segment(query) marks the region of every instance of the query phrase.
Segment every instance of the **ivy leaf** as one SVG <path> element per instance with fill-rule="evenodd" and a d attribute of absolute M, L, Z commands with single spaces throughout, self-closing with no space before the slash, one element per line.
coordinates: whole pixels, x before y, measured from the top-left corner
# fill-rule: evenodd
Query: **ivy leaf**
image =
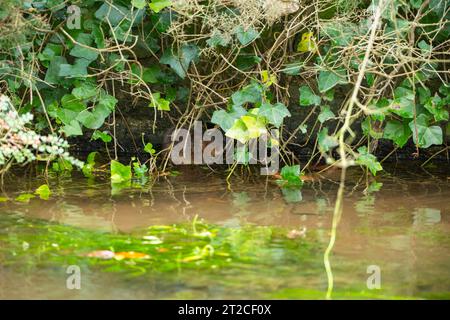
<path fill-rule="evenodd" d="M 285 117 L 290 117 L 291 115 L 289 111 L 285 105 L 281 103 L 277 103 L 274 105 L 269 104 L 271 103 L 263 103 L 260 108 L 258 114 L 262 116 L 266 117 L 269 123 L 273 124 L 275 127 L 279 128 L 281 125 Z"/>
<path fill-rule="evenodd" d="M 170 101 L 167 100 L 161 97 L 159 92 L 157 92 L 152 94 L 152 98 L 150 103 L 149 106 L 161 111 L 170 111 Z"/>
<path fill-rule="evenodd" d="M 69 54 L 74 57 L 79 58 L 83 58 L 89 61 L 93 61 L 96 60 L 99 54 L 95 49 L 90 48 L 93 42 L 93 37 L 89 34 L 84 33 L 80 33 L 76 38 L 76 41 L 81 44 L 78 44 L 76 44 L 72 49 Z M 82 44 L 83 46 L 79 45 Z"/>
<path fill-rule="evenodd" d="M 170 49 L 166 50 L 160 60 L 160 63 L 169 65 L 183 80 L 186 76 L 186 72 L 189 68 L 191 62 L 195 62 L 199 55 L 199 48 L 195 45 L 183 45 L 179 52 L 174 52 Z"/>
<path fill-rule="evenodd" d="M 307 86 L 301 86 L 299 89 L 300 94 L 300 98 L 299 102 L 301 106 L 305 106 L 314 105 L 318 106 L 321 102 L 321 98 L 319 96 L 315 95 L 313 91 Z"/>
<path fill-rule="evenodd" d="M 340 84 L 346 84 L 347 82 L 344 75 L 339 75 L 343 72 L 322 71 L 319 73 L 318 84 L 319 92 L 324 93 L 333 88 L 337 85 Z"/>
<path fill-rule="evenodd" d="M 230 112 L 228 112 L 224 110 L 216 110 L 213 114 L 212 119 L 211 117 L 211 122 L 220 126 L 225 132 L 227 131 L 233 126 L 234 122 L 242 116 L 246 114 L 247 112 L 243 107 L 239 106 L 238 107 L 234 106 L 233 105 Z"/>
<path fill-rule="evenodd" d="M 153 12 L 158 13 L 162 10 L 167 7 L 170 7 L 172 4 L 171 0 L 152 0 L 149 6 Z"/>
<path fill-rule="evenodd" d="M 56 84 L 60 81 L 60 76 L 61 66 L 66 64 L 67 66 L 67 61 L 65 57 L 59 56 L 57 56 L 52 58 L 52 60 L 50 60 L 50 63 L 45 76 L 45 82 L 49 83 L 50 84 Z"/>
<path fill-rule="evenodd" d="M 304 184 L 301 178 L 300 166 L 299 165 L 295 165 L 293 166 L 284 166 L 281 171 L 280 174 L 282 179 L 277 180 L 277 183 L 283 186 L 284 187 L 300 187 Z"/>
<path fill-rule="evenodd" d="M 400 122 L 395 120 L 391 120 L 389 121 L 388 121 L 384 129 L 384 131 L 383 138 L 391 140 L 397 145 L 401 148 L 402 147 L 406 144 L 410 137 L 412 132 L 408 125 L 407 121 L 402 123 Z"/>
<path fill-rule="evenodd" d="M 394 113 L 404 118 L 413 118 L 414 114 L 415 100 L 415 96 L 414 91 L 408 88 L 402 87 L 397 87 L 394 92 L 394 100 L 390 104 L 389 110 Z"/>
<path fill-rule="evenodd" d="M 369 153 L 366 146 L 361 146 L 363 147 L 358 148 L 357 152 L 358 151 L 359 155 L 356 159 L 356 163 L 360 165 L 362 165 L 368 168 L 375 177 L 378 170 L 379 171 L 383 170 L 382 166 L 381 165 L 377 160 L 377 158 L 373 155 Z"/>
<path fill-rule="evenodd" d="M 161 73 L 161 69 L 157 66 L 150 66 L 152 67 L 146 68 L 144 69 L 142 79 L 147 83 L 155 84 L 159 82 L 158 78 L 160 77 Z"/>
<path fill-rule="evenodd" d="M 233 139 L 240 141 L 241 143 L 245 143 L 249 140 L 249 136 L 247 128 L 244 122 L 240 119 L 239 119 L 234 122 L 234 123 L 230 129 L 226 131 L 225 135 Z"/>
<path fill-rule="evenodd" d="M 332 137 L 328 135 L 328 128 L 324 127 L 319 133 L 318 135 L 318 139 L 319 149 L 322 153 L 327 152 L 331 150 L 338 145 L 338 143 L 335 137 Z"/>
<path fill-rule="evenodd" d="M 324 95 L 323 94 L 323 99 L 330 102 L 334 100 L 334 98 L 335 90 L 333 89 L 326 91 Z"/>
<path fill-rule="evenodd" d="M 307 32 L 302 34 L 301 40 L 298 44 L 297 49 L 298 52 L 316 52 L 317 50 L 317 46 L 314 39 L 313 38 L 313 32 Z"/>
<path fill-rule="evenodd" d="M 219 46 L 226 47 L 230 42 L 230 38 L 228 37 L 224 37 L 222 33 L 220 32 L 214 32 L 214 34 L 206 41 L 209 46 L 211 47 L 215 47 Z"/>
<path fill-rule="evenodd" d="M 252 139 L 257 138 L 263 134 L 267 131 L 264 120 L 260 117 L 256 116 L 246 115 L 247 116 L 242 116 L 241 119 L 247 128 L 248 134 L 249 139 Z"/>
<path fill-rule="evenodd" d="M 62 107 L 57 109 L 56 114 L 59 120 L 61 120 L 64 124 L 68 125 L 74 120 L 75 120 L 80 113 L 86 109 L 86 105 L 81 101 L 77 99 L 71 94 L 67 94 L 62 97 L 61 102 Z"/>
<path fill-rule="evenodd" d="M 443 142 L 443 135 L 441 127 L 437 126 L 428 126 L 428 118 L 425 114 L 421 114 L 416 118 L 416 125 L 413 120 L 408 124 L 413 134 L 413 139 L 414 143 L 418 145 L 421 148 L 427 148 L 433 145 L 441 145 Z M 417 136 L 416 133 L 416 126 L 417 128 Z M 416 140 L 418 135 L 418 141 Z"/>
<path fill-rule="evenodd" d="M 96 117 L 94 113 L 87 110 L 83 110 L 77 117 L 77 120 L 87 128 L 92 129 L 97 129 L 101 127 L 102 126 L 104 122 L 104 118 L 100 118 Z"/>
<path fill-rule="evenodd" d="M 330 109 L 330 107 L 326 105 L 321 108 L 321 111 L 318 117 L 319 122 L 323 123 L 330 119 L 334 118 L 335 116 L 335 115 Z"/>
<path fill-rule="evenodd" d="M 105 143 L 108 143 L 112 141 L 112 137 L 109 135 L 107 131 L 103 131 L 103 132 L 97 130 L 96 129 L 92 135 L 91 140 L 96 140 L 100 139 L 101 140 Z"/>
<path fill-rule="evenodd" d="M 116 4 L 112 5 L 108 3 L 103 3 L 100 7 L 95 13 L 96 18 L 101 21 L 109 20 L 110 24 L 115 27 L 121 23 L 125 19 L 131 15 L 129 9 L 121 5 Z"/>
<path fill-rule="evenodd" d="M 103 92 L 102 92 L 98 101 L 98 106 L 102 108 L 105 108 L 111 111 L 113 111 L 118 101 L 115 97 L 110 95 Z"/>
<path fill-rule="evenodd" d="M 62 64 L 60 65 L 59 74 L 57 74 L 61 77 L 69 77 L 67 78 L 81 77 L 86 76 L 88 73 L 87 68 L 91 62 L 92 61 L 82 58 L 78 58 L 80 59 L 76 59 L 74 64 L 73 65 L 69 64 Z"/>
<path fill-rule="evenodd" d="M 66 135 L 67 137 L 72 136 L 78 136 L 83 135 L 83 133 L 80 124 L 77 120 L 73 120 L 71 121 L 63 127 L 62 126 L 62 130 Z"/>
<path fill-rule="evenodd" d="M 111 181 L 113 184 L 116 183 L 120 183 L 128 181 L 132 179 L 131 167 L 130 165 L 126 166 L 115 160 L 112 160 L 110 164 L 111 176 Z"/>
<path fill-rule="evenodd" d="M 82 111 L 77 117 L 77 120 L 81 123 L 86 127 L 90 129 L 96 129 L 100 128 L 103 124 L 106 118 L 108 117 L 112 110 L 110 109 L 106 106 L 102 104 L 97 104 L 99 105 L 95 106 L 92 112 L 87 110 Z"/>
<path fill-rule="evenodd" d="M 97 90 L 95 86 L 93 84 L 85 82 L 80 85 L 82 86 L 77 87 L 72 90 L 72 95 L 76 98 L 80 100 L 85 100 L 89 99 L 93 97 L 97 94 Z"/>
<path fill-rule="evenodd" d="M 146 0 L 132 0 L 131 3 L 133 6 L 134 7 L 140 9 L 144 9 L 146 5 Z"/>
<path fill-rule="evenodd" d="M 448 121 L 449 119 L 449 113 L 448 111 L 444 109 L 445 102 L 444 101 L 440 96 L 436 94 L 433 98 L 429 98 L 427 102 L 423 106 L 433 115 L 435 120 L 438 121 Z"/>
<path fill-rule="evenodd" d="M 151 143 L 147 143 L 144 148 L 144 151 L 152 155 L 155 154 L 156 151 L 155 150 L 153 147 L 153 144 Z"/>
<path fill-rule="evenodd" d="M 241 44 L 241 45 L 245 46 L 249 44 L 259 37 L 259 33 L 255 29 L 251 27 L 246 30 L 245 30 L 243 26 L 238 26 L 240 27 L 236 28 L 235 35 L 236 33 L 237 38 Z"/>
<path fill-rule="evenodd" d="M 262 60 L 259 56 L 253 55 L 243 54 L 239 54 L 236 59 L 236 60 L 235 64 L 238 69 L 245 71 L 252 68 L 261 62 Z"/>
<path fill-rule="evenodd" d="M 244 144 L 250 140 L 250 139 L 257 138 L 262 134 L 266 132 L 265 124 L 260 117 L 250 116 L 242 116 L 240 119 L 236 120 L 231 128 L 226 132 L 226 136 L 239 141 Z"/>
<path fill-rule="evenodd" d="M 253 82 L 253 83 L 234 93 L 231 97 L 234 106 L 241 106 L 245 104 L 246 103 L 252 103 L 254 104 L 260 102 L 262 98 L 263 88 L 259 83 Z"/>
<path fill-rule="evenodd" d="M 35 194 L 39 195 L 40 198 L 44 200 L 48 200 L 50 196 L 51 192 L 49 186 L 46 184 L 44 184 L 40 186 L 35 190 Z"/>

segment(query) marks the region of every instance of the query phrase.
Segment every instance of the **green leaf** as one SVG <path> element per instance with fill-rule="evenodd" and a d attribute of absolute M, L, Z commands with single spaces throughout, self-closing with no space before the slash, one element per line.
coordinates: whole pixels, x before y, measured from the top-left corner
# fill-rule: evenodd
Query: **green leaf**
<path fill-rule="evenodd" d="M 15 198 L 15 201 L 27 203 L 31 200 L 29 199 L 31 199 L 35 198 L 35 195 L 27 193 L 23 193 L 25 194 L 21 194 Z"/>
<path fill-rule="evenodd" d="M 159 82 L 159 78 L 161 74 L 161 70 L 160 67 L 155 65 L 148 68 L 144 68 L 142 79 L 147 83 L 155 84 Z"/>
<path fill-rule="evenodd" d="M 73 65 L 69 64 L 62 64 L 60 65 L 59 74 L 60 77 L 66 77 L 70 78 L 81 77 L 88 75 L 87 67 L 88 67 L 91 62 L 92 61 L 82 58 L 78 58 Z"/>
<path fill-rule="evenodd" d="M 125 19 L 129 19 L 131 16 L 130 10 L 123 6 L 116 3 L 112 5 L 106 2 L 101 5 L 99 9 L 95 12 L 95 16 L 98 20 L 103 21 L 108 20 L 114 28 L 121 23 Z"/>
<path fill-rule="evenodd" d="M 231 39 L 228 37 L 224 37 L 222 33 L 220 32 L 216 32 L 205 42 L 211 47 L 215 47 L 220 46 L 225 47 L 229 44 Z"/>
<path fill-rule="evenodd" d="M 241 54 L 237 56 L 235 64 L 238 69 L 245 71 L 250 69 L 257 65 L 262 61 L 261 57 L 253 55 L 243 54 Z"/>
<path fill-rule="evenodd" d="M 261 117 L 249 115 L 245 115 L 247 116 L 243 116 L 239 119 L 244 123 L 247 128 L 248 134 L 249 139 L 252 139 L 260 137 L 263 134 L 267 132 L 267 131 L 264 120 Z"/>
<path fill-rule="evenodd" d="M 195 45 L 183 45 L 179 52 L 174 52 L 170 49 L 166 50 L 160 60 L 160 63 L 169 65 L 183 80 L 186 76 L 186 72 L 189 68 L 191 62 L 195 62 L 199 55 L 199 48 Z"/>
<path fill-rule="evenodd" d="M 318 139 L 319 149 L 322 153 L 327 152 L 331 150 L 338 145 L 338 143 L 335 137 L 332 137 L 328 135 L 328 128 L 324 127 L 319 133 L 318 135 Z"/>
<path fill-rule="evenodd" d="M 388 121 L 384 129 L 384 131 L 383 138 L 391 140 L 397 145 L 401 148 L 405 145 L 411 136 L 411 131 L 409 127 L 407 121 L 402 123 L 398 121 L 394 120 L 389 120 L 391 121 Z"/>
<path fill-rule="evenodd" d="M 103 92 L 100 95 L 97 106 L 103 110 L 106 109 L 112 111 L 114 111 L 116 105 L 118 101 L 115 97 L 110 95 Z"/>
<path fill-rule="evenodd" d="M 149 6 L 153 12 L 158 13 L 162 10 L 167 7 L 170 7 L 172 4 L 171 0 L 152 0 Z"/>
<path fill-rule="evenodd" d="M 49 187 L 47 184 L 43 184 L 45 185 L 42 185 L 35 190 L 35 194 L 39 195 L 40 198 L 44 200 L 48 200 L 50 196 L 51 192 Z"/>
<path fill-rule="evenodd" d="M 52 44 L 54 43 L 48 43 L 42 52 L 38 54 L 38 58 L 41 62 L 50 61 L 57 57 L 60 57 L 62 53 L 62 45 Z"/>
<path fill-rule="evenodd" d="M 108 143 L 112 141 L 112 137 L 109 135 L 107 131 L 103 131 L 103 132 L 97 130 L 96 129 L 92 135 L 91 140 L 96 140 L 100 139 L 101 140 L 105 143 Z"/>
<path fill-rule="evenodd" d="M 152 155 L 154 155 L 156 151 L 155 150 L 153 147 L 153 144 L 151 143 L 147 143 L 144 148 L 144 151 Z"/>
<path fill-rule="evenodd" d="M 105 118 L 101 118 L 97 117 L 94 113 L 87 110 L 83 110 L 77 117 L 77 120 L 86 127 L 90 129 L 97 129 L 101 127 L 103 125 Z"/>
<path fill-rule="evenodd" d="M 130 165 L 126 166 L 115 160 L 112 160 L 110 164 L 111 178 L 111 182 L 114 183 L 112 184 L 125 182 L 131 180 L 132 176 L 131 170 L 131 166 Z"/>
<path fill-rule="evenodd" d="M 313 91 L 307 86 L 302 86 L 299 88 L 300 96 L 299 102 L 301 106 L 317 105 L 316 106 L 320 105 L 321 101 L 321 99 L 319 96 L 315 95 Z"/>
<path fill-rule="evenodd" d="M 326 91 L 324 95 L 323 94 L 323 99 L 330 102 L 334 100 L 334 98 L 335 90 L 333 89 Z"/>
<path fill-rule="evenodd" d="M 57 108 L 56 114 L 59 120 L 61 120 L 64 124 L 68 125 L 72 123 L 72 121 L 76 119 L 80 113 L 86 109 L 86 105 L 81 101 L 76 98 L 71 94 L 67 94 L 62 97 L 61 102 L 61 108 Z"/>
<path fill-rule="evenodd" d="M 60 56 L 56 56 L 51 60 L 45 76 L 45 82 L 49 83 L 50 84 L 57 84 L 60 80 L 60 76 L 61 66 L 67 64 L 67 61 L 65 57 Z"/>
<path fill-rule="evenodd" d="M 144 9 L 146 5 L 146 0 L 131 0 L 131 5 L 132 3 L 133 7 L 140 9 Z"/>
<path fill-rule="evenodd" d="M 85 82 L 80 85 L 82 86 L 77 87 L 72 90 L 72 95 L 76 98 L 80 100 L 85 100 L 89 99 L 93 97 L 97 94 L 97 89 L 93 84 L 86 82 Z"/>
<path fill-rule="evenodd" d="M 241 45 L 245 46 L 249 44 L 259 37 L 259 35 L 258 31 L 257 31 L 251 27 L 246 30 L 245 30 L 243 26 L 239 26 L 238 28 L 237 26 L 235 33 Z"/>
<path fill-rule="evenodd" d="M 333 88 L 337 85 L 340 84 L 346 84 L 347 82 L 345 79 L 344 75 L 342 75 L 338 74 L 338 72 L 326 71 L 322 71 L 319 73 L 318 84 L 319 90 L 322 94 Z"/>
<path fill-rule="evenodd" d="M 382 166 L 381 165 L 377 160 L 377 158 L 373 155 L 369 153 L 366 146 L 361 146 L 363 147 L 358 148 L 357 152 L 358 151 L 359 155 L 356 160 L 356 164 L 362 165 L 368 168 L 373 175 L 376 176 L 377 171 L 379 171 L 383 170 Z"/>
<path fill-rule="evenodd" d="M 62 126 L 62 130 L 66 135 L 67 137 L 72 136 L 78 136 L 83 135 L 82 129 L 79 122 L 77 120 L 73 120 L 69 122 L 71 123 L 66 124 L 63 128 Z"/>
<path fill-rule="evenodd" d="M 449 119 L 449 113 L 448 111 L 444 109 L 445 102 L 439 95 L 435 94 L 434 98 L 429 98 L 425 104 L 424 105 L 425 108 L 433 115 L 435 120 L 438 121 L 448 121 Z"/>
<path fill-rule="evenodd" d="M 134 162 L 133 163 L 133 170 L 136 177 L 141 179 L 146 177 L 146 173 L 148 172 L 148 167 L 144 164 L 141 165 L 138 161 Z"/>
<path fill-rule="evenodd" d="M 404 118 L 413 118 L 414 114 L 415 102 L 415 96 L 414 91 L 408 88 L 402 87 L 397 87 L 394 92 L 394 100 L 391 102 L 389 107 L 390 111 Z"/>
<path fill-rule="evenodd" d="M 413 120 L 408 124 L 412 132 L 413 138 L 414 143 L 418 145 L 421 148 L 427 148 L 433 145 L 441 145 L 443 142 L 443 135 L 441 127 L 437 126 L 428 126 L 428 118 L 425 114 L 421 114 L 416 118 L 416 125 Z M 417 128 L 417 135 L 416 132 L 416 126 Z M 418 140 L 416 139 L 418 135 Z"/>
<path fill-rule="evenodd" d="M 275 127 L 279 128 L 281 125 L 285 117 L 290 117 L 291 115 L 289 111 L 285 105 L 281 103 L 276 103 L 275 105 L 271 105 L 271 104 L 266 102 L 262 104 L 259 110 L 259 115 L 266 117 L 269 123 L 273 124 Z"/>
<path fill-rule="evenodd" d="M 278 180 L 276 182 L 284 187 L 300 187 L 304 184 L 301 178 L 300 166 L 299 165 L 295 165 L 293 166 L 284 166 L 282 169 L 280 174 L 282 179 Z"/>
<path fill-rule="evenodd" d="M 251 138 L 258 138 L 262 134 L 266 132 L 266 128 L 264 123 L 260 117 L 250 116 L 242 116 L 240 119 L 236 120 L 231 128 L 226 132 L 226 136 L 244 143 L 248 142 Z"/>
<path fill-rule="evenodd" d="M 263 88 L 260 84 L 254 82 L 251 84 L 246 86 L 242 89 L 236 92 L 231 96 L 234 106 L 241 106 L 245 104 L 246 103 L 252 103 L 254 104 L 260 102 L 262 98 Z"/>
<path fill-rule="evenodd" d="M 220 126 L 225 132 L 227 131 L 233 126 L 234 122 L 242 116 L 246 114 L 247 112 L 244 108 L 240 106 L 238 107 L 233 106 L 229 112 L 228 112 L 224 110 L 218 110 L 214 111 L 213 116 L 212 114 L 211 122 Z"/>
<path fill-rule="evenodd" d="M 330 119 L 334 118 L 335 116 L 335 115 L 330 109 L 330 107 L 326 105 L 321 108 L 321 111 L 318 117 L 319 122 L 323 123 Z"/>
<path fill-rule="evenodd" d="M 93 61 L 96 60 L 99 54 L 98 51 L 91 47 L 91 46 L 93 42 L 93 37 L 89 34 L 84 33 L 80 33 L 76 38 L 76 41 L 81 44 L 76 44 L 72 49 L 69 54 L 74 57 L 79 58 L 83 58 L 89 61 Z"/>
<path fill-rule="evenodd" d="M 158 109 L 156 110 L 166 111 L 170 111 L 170 101 L 160 97 L 160 93 L 158 92 L 152 94 L 152 98 L 150 103 L 149 106 Z"/>

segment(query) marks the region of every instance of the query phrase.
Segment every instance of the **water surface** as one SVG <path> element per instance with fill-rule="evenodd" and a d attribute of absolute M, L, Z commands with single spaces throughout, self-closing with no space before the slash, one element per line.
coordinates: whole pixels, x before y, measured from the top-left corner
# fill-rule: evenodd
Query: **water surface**
<path fill-rule="evenodd" d="M 125 188 L 111 187 L 107 178 L 87 179 L 77 174 L 48 178 L 20 173 L 6 180 L 0 208 L 0 298 L 137 299 L 258 299 L 263 298 L 314 299 L 333 298 L 380 298 L 395 299 L 450 298 L 450 176 L 448 167 L 445 163 L 442 169 L 429 169 L 389 167 L 375 179 L 369 179 L 356 167 L 347 174 L 343 212 L 336 230 L 336 242 L 331 251 L 330 258 L 333 288 L 330 292 L 330 275 L 324 268 L 324 253 L 330 241 L 334 205 L 339 184 L 339 172 L 309 176 L 302 189 L 281 189 L 272 178 L 246 174 L 232 178 L 229 187 L 225 175 L 199 167 L 176 168 L 180 174 L 164 177 L 142 184 L 136 182 Z M 81 290 L 69 290 L 66 285 L 68 265 L 80 266 L 81 273 Z M 33 193 L 36 187 L 49 183 L 52 193 L 47 201 L 36 196 L 28 201 L 15 201 L 20 194 Z M 380 289 L 371 289 L 366 285 L 371 265 L 379 269 L 381 274 Z M 107 250 L 116 254 L 114 258 L 94 256 L 97 250 Z"/>

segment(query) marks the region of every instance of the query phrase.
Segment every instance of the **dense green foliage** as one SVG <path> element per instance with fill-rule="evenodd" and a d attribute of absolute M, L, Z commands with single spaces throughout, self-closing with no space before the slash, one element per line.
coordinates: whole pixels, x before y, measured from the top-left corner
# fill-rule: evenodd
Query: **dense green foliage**
<path fill-rule="evenodd" d="M 117 159 L 116 118 L 123 115 L 117 96 L 125 94 L 126 99 L 142 102 L 154 110 L 153 131 L 161 124 L 171 122 L 183 127 L 202 117 L 218 126 L 229 136 L 245 143 L 273 128 L 281 129 L 281 150 L 289 155 L 289 141 L 299 133 L 317 141 L 312 158 L 323 157 L 328 163 L 344 166 L 358 164 L 366 167 L 374 174 L 383 168 L 373 154 L 376 139 L 388 139 L 400 148 L 412 140 L 417 149 L 444 144 L 444 129 L 449 119 L 450 90 L 448 69 L 450 46 L 450 4 L 445 0 L 319 1 L 293 1 L 290 8 L 278 1 L 185 1 L 155 0 L 73 1 L 70 7 L 62 0 L 29 1 L 5 0 L 0 11 L 0 91 L 10 97 L 22 115 L 30 111 L 34 116 L 32 127 L 38 132 L 58 134 L 67 137 L 85 135 L 104 142 L 108 150 L 113 146 Z M 151 159 L 149 166 L 138 161 L 132 166 L 137 177 L 156 167 Z M 312 110 L 306 120 L 292 117 L 296 108 Z M 288 117 L 297 123 L 291 133 L 283 123 Z M 299 100 L 292 104 L 290 87 L 297 87 Z M 311 115 L 318 117 L 312 129 L 304 125 Z M 364 138 L 354 143 L 359 125 Z M 150 143 L 147 155 L 152 159 L 156 152 Z M 123 175 L 112 174 L 113 180 L 124 180 Z M 112 162 L 112 171 L 123 171 Z"/>

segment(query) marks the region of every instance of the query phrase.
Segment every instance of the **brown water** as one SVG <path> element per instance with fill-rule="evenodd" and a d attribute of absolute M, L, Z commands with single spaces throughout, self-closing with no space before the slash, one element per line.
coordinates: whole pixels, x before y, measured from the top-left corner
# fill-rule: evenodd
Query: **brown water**
<path fill-rule="evenodd" d="M 162 177 L 143 186 L 112 191 L 107 179 L 88 180 L 79 176 L 48 179 L 52 194 L 48 200 L 33 198 L 27 204 L 10 200 L 0 204 L 0 298 L 158 298 L 191 298 L 195 299 L 222 298 L 320 298 L 350 298 L 450 298 L 450 173 L 446 163 L 443 169 L 389 168 L 375 180 L 383 185 L 378 191 L 364 192 L 370 181 L 356 168 L 348 173 L 342 215 L 336 230 L 336 241 L 330 255 L 332 284 L 324 266 L 324 253 L 330 241 L 334 205 L 339 184 L 339 172 L 314 177 L 299 190 L 283 192 L 272 179 L 258 176 L 233 177 L 229 189 L 224 175 L 201 168 L 183 168 L 178 176 Z M 75 241 L 66 248 L 45 255 L 31 251 L 34 240 L 50 237 L 54 225 L 68 227 L 64 232 L 70 239 L 72 230 L 134 237 L 139 230 L 153 225 L 191 225 L 194 218 L 219 228 L 217 246 L 229 230 L 240 236 L 232 255 L 221 265 L 220 259 L 210 265 L 206 258 L 191 265 L 180 263 L 175 270 L 145 270 L 142 275 L 131 277 L 125 272 L 105 271 L 69 248 L 74 247 L 81 251 L 91 245 Z M 31 192 L 46 181 L 42 178 L 19 176 L 8 180 L 3 196 L 12 199 L 22 192 Z M 82 266 L 82 290 L 66 289 L 66 267 L 69 263 Z M 380 289 L 369 289 L 367 283 L 369 266 L 376 266 L 381 273 Z M 42 228 L 45 233 L 23 240 L 29 229 Z M 55 255 L 63 257 L 62 263 L 49 262 Z M 23 227 L 10 229 L 19 218 Z M 29 254 L 15 248 L 13 243 L 19 243 Z M 173 263 L 167 259 L 163 263 Z"/>

